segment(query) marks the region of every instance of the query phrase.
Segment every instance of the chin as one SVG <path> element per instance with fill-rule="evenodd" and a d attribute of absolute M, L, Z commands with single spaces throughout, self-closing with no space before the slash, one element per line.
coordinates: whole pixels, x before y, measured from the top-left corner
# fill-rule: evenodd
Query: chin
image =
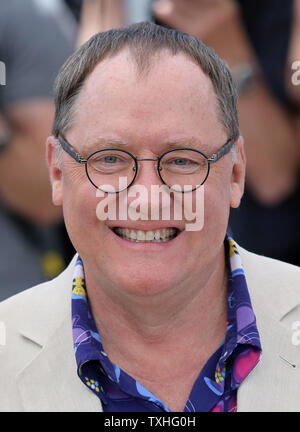
<path fill-rule="evenodd" d="M 159 294 L 172 288 L 176 282 L 170 276 L 166 271 L 162 271 L 156 267 L 155 272 L 152 268 L 142 270 L 141 268 L 135 269 L 131 266 L 126 272 L 122 272 L 118 274 L 117 272 L 114 273 L 113 278 L 115 285 L 124 292 L 135 295 L 143 297 L 152 296 Z"/>

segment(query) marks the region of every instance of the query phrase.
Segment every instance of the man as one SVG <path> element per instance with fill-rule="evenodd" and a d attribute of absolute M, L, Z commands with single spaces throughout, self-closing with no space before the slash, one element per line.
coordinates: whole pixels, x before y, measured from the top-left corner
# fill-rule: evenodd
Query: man
<path fill-rule="evenodd" d="M 36 287 L 1 304 L 0 317 L 6 328 L 6 345 L 1 347 L 1 410 L 6 411 L 211 411 L 300 410 L 300 392 L 299 379 L 300 351 L 296 332 L 299 319 L 299 289 L 300 273 L 297 267 L 252 254 L 238 247 L 226 234 L 230 206 L 237 207 L 243 193 L 245 170 L 245 157 L 237 120 L 236 95 L 228 68 L 216 55 L 196 38 L 149 23 L 140 23 L 127 28 L 97 34 L 70 57 L 60 72 L 56 84 L 56 112 L 52 136 L 46 141 L 54 204 L 62 206 L 69 236 L 78 253 L 65 272 L 51 282 Z M 184 211 L 182 218 L 178 217 L 180 197 L 193 197 L 194 214 L 204 214 L 203 224 L 196 230 L 187 229 L 190 213 Z M 154 187 L 164 185 L 169 192 L 171 210 L 169 219 L 148 217 L 163 209 L 163 199 L 155 203 L 151 194 Z M 124 209 L 124 202 L 128 211 L 114 218 L 109 209 Z M 136 206 L 134 186 L 139 186 L 142 197 Z M 181 200 L 184 210 L 188 209 L 188 201 Z"/>

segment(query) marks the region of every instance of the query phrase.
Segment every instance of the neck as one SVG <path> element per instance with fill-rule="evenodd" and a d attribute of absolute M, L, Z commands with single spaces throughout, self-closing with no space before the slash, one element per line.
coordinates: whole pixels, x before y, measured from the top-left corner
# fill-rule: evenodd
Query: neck
<path fill-rule="evenodd" d="M 150 376 L 157 359 L 163 357 L 166 361 L 166 370 L 169 370 L 169 360 L 173 357 L 178 361 L 178 346 L 183 355 L 182 362 L 186 361 L 186 352 L 190 353 L 190 358 L 199 364 L 200 356 L 204 363 L 222 341 L 226 331 L 227 297 L 227 275 L 224 256 L 224 249 L 216 261 L 204 271 L 200 272 L 196 278 L 183 281 L 171 289 L 164 290 L 152 296 L 135 295 L 127 292 L 122 294 L 113 287 L 104 290 L 98 287 L 104 286 L 105 280 L 97 283 L 86 274 L 89 298 L 94 318 L 103 342 L 104 349 L 111 360 L 128 372 L 135 364 L 139 370 L 136 360 L 137 357 L 145 375 L 148 366 Z"/>

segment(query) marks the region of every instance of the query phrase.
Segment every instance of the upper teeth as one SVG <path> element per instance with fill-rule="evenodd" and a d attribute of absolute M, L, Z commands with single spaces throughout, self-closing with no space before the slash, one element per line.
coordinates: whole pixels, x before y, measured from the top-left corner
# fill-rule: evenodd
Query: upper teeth
<path fill-rule="evenodd" d="M 163 230 L 148 231 L 136 230 L 120 228 L 116 228 L 115 230 L 118 235 L 129 240 L 138 241 L 156 241 L 156 242 L 169 240 L 175 236 L 177 231 L 175 228 L 161 229 Z"/>

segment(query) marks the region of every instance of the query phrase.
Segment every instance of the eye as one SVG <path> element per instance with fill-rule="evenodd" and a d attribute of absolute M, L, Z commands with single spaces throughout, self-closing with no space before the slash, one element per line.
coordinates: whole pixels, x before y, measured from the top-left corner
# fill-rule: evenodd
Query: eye
<path fill-rule="evenodd" d="M 122 162 L 122 156 L 112 154 L 98 153 L 100 154 L 95 154 L 91 159 L 94 165 L 95 164 L 111 164 L 111 165 Z"/>
<path fill-rule="evenodd" d="M 107 156 L 105 156 L 102 158 L 104 163 L 112 164 L 117 162 L 118 160 L 119 159 L 115 156 L 111 155 Z"/>
<path fill-rule="evenodd" d="M 175 165 L 180 166 L 185 166 L 191 164 L 195 163 L 194 162 L 187 159 L 186 159 L 180 158 L 182 159 L 174 159 L 174 161 L 173 161 Z"/>
<path fill-rule="evenodd" d="M 174 158 L 164 161 L 164 168 L 170 170 L 175 170 L 184 172 L 187 171 L 192 171 L 196 170 L 200 167 L 203 162 L 202 160 L 194 160 L 186 158 Z"/>
<path fill-rule="evenodd" d="M 171 172 L 169 173 L 188 175 L 201 172 L 207 168 L 207 162 L 205 158 L 201 153 L 189 149 L 187 150 L 175 150 L 167 154 L 163 157 L 161 161 L 161 165 L 162 169 Z"/>
<path fill-rule="evenodd" d="M 99 152 L 93 155 L 89 160 L 89 166 L 95 170 L 105 173 L 110 173 L 122 171 L 127 168 L 131 166 L 134 162 L 132 158 L 125 153 L 121 152 L 108 150 L 108 151 Z"/>

